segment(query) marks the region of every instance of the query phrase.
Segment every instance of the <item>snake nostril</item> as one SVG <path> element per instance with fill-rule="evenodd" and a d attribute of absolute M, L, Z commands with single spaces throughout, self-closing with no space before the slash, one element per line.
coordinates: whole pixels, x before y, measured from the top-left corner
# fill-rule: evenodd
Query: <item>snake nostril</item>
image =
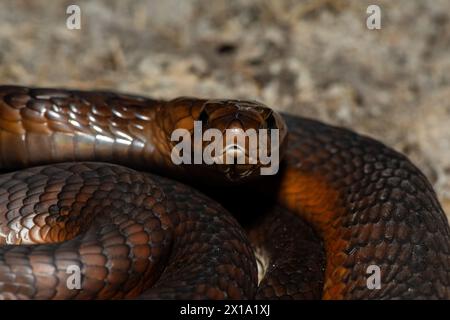
<path fill-rule="evenodd" d="M 267 129 L 278 129 L 277 122 L 273 113 L 271 112 L 269 116 L 266 119 L 266 123 Z"/>

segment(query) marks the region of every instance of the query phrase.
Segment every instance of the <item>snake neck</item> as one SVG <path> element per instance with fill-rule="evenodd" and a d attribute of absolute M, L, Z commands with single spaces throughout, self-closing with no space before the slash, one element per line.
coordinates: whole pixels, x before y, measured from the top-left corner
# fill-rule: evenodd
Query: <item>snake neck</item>
<path fill-rule="evenodd" d="M 201 100 L 192 99 L 165 101 L 108 92 L 73 91 L 60 89 L 36 89 L 12 86 L 0 86 L 0 167 L 6 169 L 14 169 L 37 165 L 69 161 L 103 161 L 121 164 L 148 171 L 160 172 L 168 170 L 175 173 L 181 171 L 171 161 L 170 154 L 172 149 L 171 134 L 176 128 L 193 122 L 193 117 L 201 106 Z"/>

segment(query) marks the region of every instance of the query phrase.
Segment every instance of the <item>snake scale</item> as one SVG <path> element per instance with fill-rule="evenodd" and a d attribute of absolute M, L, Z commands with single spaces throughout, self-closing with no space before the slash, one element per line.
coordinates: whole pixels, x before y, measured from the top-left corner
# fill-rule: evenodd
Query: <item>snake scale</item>
<path fill-rule="evenodd" d="M 4 299 L 252 299 L 256 298 L 335 299 L 448 299 L 450 295 L 450 233 L 446 217 L 428 180 L 405 156 L 368 137 L 310 119 L 277 114 L 258 102 L 183 98 L 165 101 L 111 92 L 0 86 L 0 165 L 4 173 L 0 177 L 0 297 Z M 169 155 L 174 145 L 169 136 L 176 128 L 184 128 L 192 132 L 194 120 L 200 120 L 207 128 L 280 129 L 283 159 L 277 175 L 256 177 L 259 165 L 174 165 Z M 81 272 L 81 288 L 74 289 L 67 286 L 67 268 L 76 265 Z M 368 266 L 378 266 L 381 272 L 379 289 L 368 288 Z M 233 175 L 250 177 L 237 183 L 227 178 Z"/>

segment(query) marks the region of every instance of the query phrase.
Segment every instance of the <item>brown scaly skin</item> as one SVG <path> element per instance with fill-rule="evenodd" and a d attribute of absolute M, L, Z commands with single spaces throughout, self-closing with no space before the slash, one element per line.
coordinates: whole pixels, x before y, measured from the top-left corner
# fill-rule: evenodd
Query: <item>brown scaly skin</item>
<path fill-rule="evenodd" d="M 103 163 L 85 162 L 81 163 L 62 163 L 49 166 L 36 167 L 0 176 L 1 222 L 2 233 L 9 242 L 18 244 L 47 243 L 36 245 L 0 245 L 0 299 L 109 299 L 132 298 L 147 292 L 142 298 L 151 297 L 181 299 L 240 299 L 254 296 L 256 288 L 256 266 L 251 248 L 244 233 L 233 218 L 217 204 L 187 186 L 154 175 L 140 173 L 124 167 Z M 80 290 L 69 290 L 67 286 L 68 268 L 72 265 L 79 266 L 83 276 Z"/>
<path fill-rule="evenodd" d="M 287 117 L 289 132 L 284 167 L 278 176 L 257 185 L 277 198 L 277 202 L 309 222 L 324 241 L 326 257 L 323 297 L 328 299 L 343 298 L 449 298 L 449 229 L 446 219 L 431 187 L 423 175 L 404 157 L 379 143 L 351 132 L 306 119 Z M 106 161 L 129 165 L 175 176 L 220 179 L 221 171 L 202 166 L 184 167 L 171 165 L 169 152 L 172 146 L 166 137 L 175 128 L 192 128 L 193 119 L 206 119 L 210 127 L 227 128 L 270 127 L 284 129 L 278 115 L 255 103 L 239 101 L 213 101 L 183 98 L 167 102 L 126 95 L 109 93 L 32 89 L 20 87 L 0 87 L 0 162 L 5 169 L 63 161 Z M 167 254 L 169 263 L 158 282 L 141 297 L 148 298 L 206 297 L 211 298 L 253 297 L 256 290 L 251 288 L 250 282 L 256 283 L 256 271 L 247 252 L 248 245 L 234 222 L 229 222 L 232 248 L 220 231 L 225 223 L 218 227 L 206 226 L 187 234 L 185 227 L 178 228 L 179 232 L 167 236 L 180 239 L 196 237 L 204 227 L 212 233 L 189 246 L 187 241 L 181 241 L 179 250 Z M 268 218 L 255 228 L 254 245 L 264 247 L 266 258 L 273 267 L 268 267 L 257 297 L 282 298 L 317 298 L 319 292 L 314 284 L 290 283 L 285 278 L 305 279 L 311 269 L 320 272 L 320 255 L 306 262 L 296 256 L 289 263 L 277 262 L 284 253 L 308 254 L 307 246 L 300 244 L 315 238 L 306 230 L 304 239 L 296 233 L 303 227 L 294 222 L 282 228 L 283 221 L 291 221 L 284 209 L 267 210 Z M 76 237 L 60 244 L 19 247 L 4 246 L 0 255 L 0 287 L 6 296 L 11 292 L 11 281 L 35 279 L 37 271 L 52 274 L 52 260 L 39 261 L 39 270 L 25 264 L 31 252 L 44 250 L 48 256 L 58 259 L 58 252 L 67 245 L 77 252 L 80 239 L 100 233 L 94 224 L 79 236 L 75 236 L 77 225 L 62 232 Z M 2 232 L 7 233 L 18 224 L 9 225 L 11 218 L 29 214 L 30 207 L 20 206 L 25 192 L 35 187 L 33 180 L 26 182 L 22 175 L 55 170 L 50 166 L 12 174 L 19 178 L 17 189 L 3 189 Z M 78 201 L 84 204 L 91 199 L 83 194 L 66 200 L 61 198 L 51 210 L 47 198 L 61 195 L 41 190 L 29 200 L 34 205 L 43 202 L 37 209 L 61 214 L 63 222 L 67 212 L 83 212 Z M 211 260 L 223 265 L 213 270 L 206 268 L 207 275 L 223 271 L 225 279 L 235 279 L 230 290 L 223 279 L 199 277 L 195 274 L 186 275 L 188 281 L 179 278 L 202 268 L 200 259 L 192 259 L 186 270 L 183 255 L 189 250 L 189 257 L 195 257 L 203 248 L 212 254 Z M 161 193 L 168 197 L 161 201 L 166 205 L 189 206 L 191 194 L 199 195 L 185 187 L 170 191 L 172 183 L 161 183 Z M 373 263 L 381 267 L 381 290 L 369 290 L 366 286 L 366 268 Z M 180 212 L 167 218 L 174 226 L 178 223 L 197 227 L 197 216 L 190 220 Z M 132 296 L 138 292 L 128 293 L 121 284 L 115 295 L 108 289 L 93 298 L 103 298 Z M 28 282 L 28 287 L 19 289 L 23 297 L 34 297 L 37 282 Z M 74 176 L 78 174 L 79 167 L 97 167 L 92 164 L 62 165 L 75 168 Z M 45 290 L 54 292 L 55 282 L 44 281 Z M 209 217 L 207 210 L 196 209 L 195 214 Z M 207 198 L 195 208 L 213 205 Z M 28 227 L 32 220 L 25 218 L 18 223 Z M 8 187 L 12 178 L 10 174 L 2 177 Z M 277 247 L 269 239 L 287 243 L 282 247 Z M 159 183 L 157 177 L 146 175 L 154 184 Z M 291 237 L 286 239 L 276 230 L 282 230 Z M 231 255 L 222 255 L 221 244 Z M 312 281 L 320 282 L 320 275 L 315 274 Z M 147 214 L 159 217 L 159 213 L 150 210 Z M 63 178 L 55 183 L 60 187 L 65 183 Z M 84 180 L 80 179 L 77 188 L 83 187 Z M 246 260 L 247 264 L 240 265 L 236 260 Z M 52 238 L 60 240 L 59 230 Z M 79 262 L 79 256 L 72 254 L 74 261 Z M 258 237 L 264 233 L 268 235 L 267 239 Z M 259 195 L 257 202 L 266 201 Z M 223 213 L 225 220 L 234 221 Z M 162 260 L 164 253 L 155 256 Z M 289 238 L 297 243 L 289 245 Z M 117 282 L 120 275 L 111 278 Z"/>
<path fill-rule="evenodd" d="M 324 275 L 323 269 L 325 260 L 325 256 L 322 243 L 318 237 L 309 225 L 285 209 L 276 206 L 269 209 L 258 222 L 249 229 L 249 236 L 257 255 L 260 268 L 264 270 L 264 275 L 259 284 L 256 299 L 290 299 L 309 300 L 320 299 L 322 295 Z"/>
<path fill-rule="evenodd" d="M 278 189 L 278 201 L 288 209 L 297 213 L 311 224 L 323 238 L 327 255 L 324 292 L 323 297 L 327 299 L 450 299 L 450 231 L 446 217 L 431 186 L 423 174 L 404 156 L 374 140 L 340 128 L 336 128 L 316 121 L 300 118 L 286 117 L 290 135 L 287 152 L 285 156 L 286 164 L 280 178 Z M 366 270 L 369 265 L 378 265 L 381 269 L 381 290 L 368 290 L 366 285 L 367 277 Z"/>

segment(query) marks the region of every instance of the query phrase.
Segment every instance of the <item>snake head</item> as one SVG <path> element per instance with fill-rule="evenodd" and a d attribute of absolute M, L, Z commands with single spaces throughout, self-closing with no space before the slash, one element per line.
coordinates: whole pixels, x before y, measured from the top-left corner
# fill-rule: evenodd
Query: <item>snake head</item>
<path fill-rule="evenodd" d="M 278 170 L 278 166 L 282 155 L 282 146 L 286 138 L 287 129 L 284 121 L 280 115 L 266 106 L 256 101 L 230 100 L 207 100 L 200 109 L 196 120 L 200 122 L 203 134 L 202 147 L 204 163 L 212 165 L 210 169 L 232 181 L 241 181 L 250 177 L 275 174 Z"/>
<path fill-rule="evenodd" d="M 164 119 L 170 119 L 166 128 L 166 132 L 171 132 L 171 158 L 173 163 L 183 168 L 180 175 L 193 176 L 200 180 L 216 183 L 222 181 L 231 182 L 240 182 L 252 177 L 263 175 L 272 175 L 277 172 L 287 134 L 287 128 L 285 122 L 279 114 L 259 102 L 239 100 L 206 100 L 182 97 L 171 101 L 162 112 L 169 112 Z"/>

